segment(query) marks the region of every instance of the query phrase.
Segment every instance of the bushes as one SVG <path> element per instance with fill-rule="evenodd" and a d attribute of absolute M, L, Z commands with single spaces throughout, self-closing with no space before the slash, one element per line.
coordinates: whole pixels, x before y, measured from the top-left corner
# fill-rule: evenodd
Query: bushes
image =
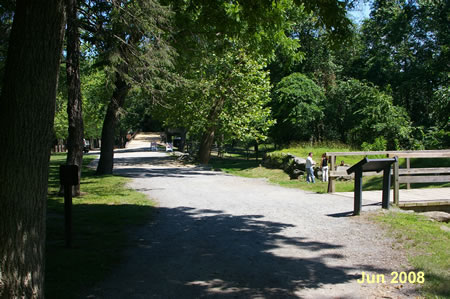
<path fill-rule="evenodd" d="M 392 97 L 370 84 L 359 81 L 355 79 L 344 81 L 337 81 L 335 86 L 331 88 L 325 97 L 321 88 L 303 74 L 293 73 L 280 81 L 274 89 L 271 103 L 273 115 L 277 122 L 270 133 L 277 144 L 287 144 L 293 141 L 319 141 L 324 139 L 335 140 L 357 147 L 390 150 L 410 147 L 412 129 L 410 119 L 404 108 L 393 105 Z"/>
<path fill-rule="evenodd" d="M 399 149 L 409 146 L 412 127 L 405 109 L 392 104 L 392 97 L 380 91 L 373 86 L 354 79 L 346 81 L 338 81 L 336 85 L 328 95 L 326 114 L 328 138 L 337 136 L 342 142 L 357 146 L 363 145 L 367 148 Z"/>
<path fill-rule="evenodd" d="M 311 80 L 304 75 L 299 73 L 293 73 L 280 81 L 276 86 L 272 94 L 272 100 L 271 104 L 274 118 L 277 120 L 272 130 L 272 135 L 275 141 L 280 144 L 286 144 L 294 140 L 307 140 L 317 138 L 320 134 L 320 122 L 325 114 L 323 113 L 325 98 L 322 89 Z"/>

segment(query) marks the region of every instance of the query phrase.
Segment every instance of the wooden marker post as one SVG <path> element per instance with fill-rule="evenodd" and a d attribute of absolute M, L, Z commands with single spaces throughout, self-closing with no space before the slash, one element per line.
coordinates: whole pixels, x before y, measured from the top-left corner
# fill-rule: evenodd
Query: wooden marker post
<path fill-rule="evenodd" d="M 60 165 L 60 184 L 64 186 L 64 208 L 65 230 L 65 235 L 66 247 L 69 248 L 71 247 L 72 237 L 72 186 L 78 185 L 78 165 Z"/>
<path fill-rule="evenodd" d="M 383 171 L 383 181 L 382 204 L 382 208 L 389 209 L 389 204 L 391 177 L 391 165 L 398 162 L 397 156 L 393 158 L 379 159 L 369 159 L 366 157 L 359 162 L 348 169 L 347 170 L 347 174 L 355 173 L 354 198 L 354 215 L 359 215 L 361 211 L 362 203 L 362 180 L 363 172 L 375 171 L 378 172 Z"/>

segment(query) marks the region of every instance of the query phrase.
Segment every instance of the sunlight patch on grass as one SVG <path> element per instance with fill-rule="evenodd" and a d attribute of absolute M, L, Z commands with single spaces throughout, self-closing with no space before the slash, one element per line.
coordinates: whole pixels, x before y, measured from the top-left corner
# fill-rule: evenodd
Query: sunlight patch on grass
<path fill-rule="evenodd" d="M 425 272 L 425 283 L 421 289 L 425 298 L 450 298 L 450 234 L 442 229 L 441 226 L 445 226 L 450 230 L 450 224 L 436 222 L 432 222 L 423 216 L 415 214 L 391 212 L 376 216 L 376 220 L 388 226 L 390 232 L 408 253 L 409 260 L 416 270 Z"/>

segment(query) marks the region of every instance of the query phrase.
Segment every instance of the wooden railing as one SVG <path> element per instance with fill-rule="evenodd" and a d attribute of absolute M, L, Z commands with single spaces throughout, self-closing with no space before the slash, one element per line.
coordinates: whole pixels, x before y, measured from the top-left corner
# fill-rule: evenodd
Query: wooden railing
<path fill-rule="evenodd" d="M 432 151 L 434 152 L 424 151 L 408 152 L 404 153 L 400 152 L 389 153 L 388 157 L 406 158 L 406 168 L 400 170 L 398 162 L 393 165 L 393 180 L 394 194 L 393 196 L 394 204 L 399 205 L 399 191 L 401 183 L 407 183 L 407 189 L 410 189 L 410 183 L 439 183 L 450 182 L 450 172 L 450 168 L 446 167 L 432 168 L 411 168 L 410 163 L 410 158 L 450 158 L 450 150 L 443 150 L 441 151 Z"/>
<path fill-rule="evenodd" d="M 329 193 L 335 192 L 335 179 L 340 176 L 345 176 L 346 173 L 336 171 L 336 158 L 340 156 L 360 156 L 383 155 L 390 157 L 406 158 L 406 168 L 402 169 L 399 169 L 399 164 L 395 163 L 393 167 L 394 197 L 394 203 L 398 205 L 399 199 L 399 183 L 406 183 L 409 190 L 411 183 L 423 183 L 446 182 L 450 182 L 450 175 L 450 168 L 410 168 L 410 158 L 450 158 L 450 150 L 424 150 L 422 151 L 372 151 L 350 152 L 327 152 L 326 155 L 330 162 L 330 171 L 328 189 Z"/>

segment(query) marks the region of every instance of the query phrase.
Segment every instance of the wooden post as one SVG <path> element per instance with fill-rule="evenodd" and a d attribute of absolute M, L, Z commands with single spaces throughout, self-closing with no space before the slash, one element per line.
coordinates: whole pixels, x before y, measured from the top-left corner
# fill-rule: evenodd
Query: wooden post
<path fill-rule="evenodd" d="M 410 168 L 410 158 L 406 158 L 406 166 L 409 171 Z M 411 189 L 411 187 L 410 183 L 407 183 L 407 189 Z"/>
<path fill-rule="evenodd" d="M 70 249 L 72 242 L 72 186 L 68 184 L 64 185 L 64 208 L 65 230 L 65 235 L 66 247 Z"/>
<path fill-rule="evenodd" d="M 399 202 L 399 164 L 398 159 L 394 164 L 393 171 L 394 185 L 394 189 L 393 196 L 394 204 L 398 206 Z"/>
<path fill-rule="evenodd" d="M 65 231 L 65 235 L 66 247 L 70 249 L 72 242 L 72 186 L 79 184 L 78 171 L 78 165 L 60 165 L 60 184 L 64 186 L 64 199 Z"/>
<path fill-rule="evenodd" d="M 362 170 L 360 169 L 355 172 L 354 195 L 354 215 L 359 215 L 362 207 Z"/>
<path fill-rule="evenodd" d="M 383 172 L 383 182 L 382 201 L 382 208 L 387 209 L 389 209 L 390 194 L 391 172 L 391 167 L 390 165 L 384 169 Z"/>

